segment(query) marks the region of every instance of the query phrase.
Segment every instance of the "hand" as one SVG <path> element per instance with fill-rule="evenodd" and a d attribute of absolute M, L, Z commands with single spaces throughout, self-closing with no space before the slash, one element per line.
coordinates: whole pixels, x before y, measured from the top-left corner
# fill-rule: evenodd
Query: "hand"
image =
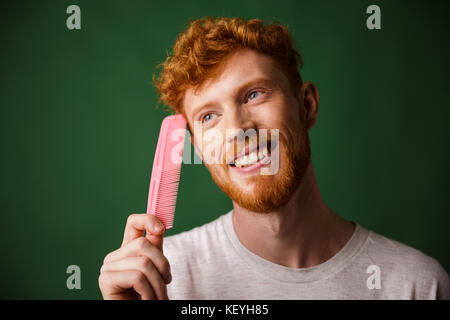
<path fill-rule="evenodd" d="M 133 214 L 128 217 L 124 233 L 123 241 L 120 248 L 108 254 L 105 258 L 100 271 L 99 282 L 99 286 L 104 299 L 140 299 L 144 300 L 163 299 L 168 299 L 166 286 L 171 280 L 170 265 L 167 259 L 163 254 L 162 243 L 163 245 L 163 236 L 165 229 L 162 223 L 154 214 Z M 146 230 L 146 237 L 143 236 Z"/>

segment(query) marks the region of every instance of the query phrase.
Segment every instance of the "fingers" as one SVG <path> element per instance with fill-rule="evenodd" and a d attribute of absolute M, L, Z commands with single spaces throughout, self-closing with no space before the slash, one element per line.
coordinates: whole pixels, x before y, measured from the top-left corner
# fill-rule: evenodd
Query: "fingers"
<path fill-rule="evenodd" d="M 147 231 L 147 238 L 153 243 L 162 251 L 162 237 L 164 233 L 165 229 L 163 224 L 156 216 L 152 214 L 145 214 L 133 214 L 128 217 L 125 229 L 124 234 L 122 245 L 123 246 L 133 240 L 144 236 L 144 232 Z"/>
<path fill-rule="evenodd" d="M 130 299 L 134 298 L 136 293 L 144 300 L 153 300 L 157 298 L 145 275 L 137 270 L 123 270 L 121 271 L 106 271 L 101 273 L 99 279 L 99 285 L 104 299 L 110 300 L 113 299 Z"/>
<path fill-rule="evenodd" d="M 166 283 L 170 283 L 171 277 L 170 265 L 168 260 L 158 248 L 150 243 L 150 241 L 145 238 L 141 237 L 130 242 L 123 247 L 110 253 L 106 256 L 104 260 L 104 264 L 106 264 L 129 257 L 135 257 L 139 256 L 148 258 L 152 263 L 152 264 L 161 275 Z"/>
<path fill-rule="evenodd" d="M 128 217 L 121 247 L 106 256 L 100 272 L 99 281 L 99 285 L 104 299 L 168 299 L 166 283 L 170 283 L 171 279 L 170 265 L 167 259 L 163 254 L 162 249 L 163 236 L 165 228 L 162 222 L 153 214 L 133 214 Z"/>
<path fill-rule="evenodd" d="M 135 281 L 133 284 L 133 289 L 140 294 L 142 298 L 152 298 L 152 292 L 158 300 L 168 299 L 167 292 L 167 287 L 160 274 L 148 257 L 141 256 L 139 257 L 129 257 L 119 260 L 113 261 L 102 266 L 101 273 L 113 272 L 128 273 L 128 271 L 136 271 L 145 276 L 145 281 L 139 278 L 139 275 L 129 276 Z M 121 284 L 129 284 L 127 281 L 120 280 Z M 121 275 L 119 279 L 123 279 Z M 115 283 L 119 282 L 117 279 Z"/>

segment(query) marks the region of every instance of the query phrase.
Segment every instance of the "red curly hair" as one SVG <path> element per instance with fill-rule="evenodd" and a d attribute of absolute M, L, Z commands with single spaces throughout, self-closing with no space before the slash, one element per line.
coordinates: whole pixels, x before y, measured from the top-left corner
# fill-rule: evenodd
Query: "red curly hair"
<path fill-rule="evenodd" d="M 192 87 L 197 88 L 208 79 L 213 79 L 221 70 L 221 64 L 232 51 L 241 48 L 247 48 L 256 50 L 271 57 L 276 61 L 287 76 L 294 92 L 300 88 L 302 80 L 296 66 L 303 67 L 303 61 L 301 55 L 295 50 L 293 38 L 287 28 L 275 22 L 266 25 L 259 19 L 245 20 L 241 18 L 222 18 L 208 17 L 190 22 L 189 27 L 180 34 L 175 43 L 172 56 L 168 56 L 164 62 L 157 66 L 163 68 L 158 80 L 153 73 L 153 81 L 159 96 L 159 101 L 169 106 L 177 113 L 184 114 L 182 102 L 185 91 Z"/>

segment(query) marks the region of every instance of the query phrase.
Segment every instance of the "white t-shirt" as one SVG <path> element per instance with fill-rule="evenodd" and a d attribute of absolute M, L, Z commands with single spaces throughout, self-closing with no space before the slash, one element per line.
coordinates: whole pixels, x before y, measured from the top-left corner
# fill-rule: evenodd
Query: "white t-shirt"
<path fill-rule="evenodd" d="M 276 264 L 257 256 L 241 244 L 234 231 L 232 220 L 232 211 L 211 222 L 202 226 L 164 239 L 164 252 L 171 265 L 173 280 L 168 286 L 169 299 L 340 299 L 450 299 L 450 282 L 448 274 L 436 260 L 413 248 L 370 231 L 357 224 L 352 237 L 337 254 L 322 264 L 307 268 L 291 268 Z"/>

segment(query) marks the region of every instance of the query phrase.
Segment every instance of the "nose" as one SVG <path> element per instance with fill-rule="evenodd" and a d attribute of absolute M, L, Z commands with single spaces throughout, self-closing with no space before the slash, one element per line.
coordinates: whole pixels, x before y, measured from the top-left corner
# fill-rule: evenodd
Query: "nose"
<path fill-rule="evenodd" d="M 256 130 L 256 126 L 254 121 L 252 120 L 250 115 L 246 111 L 239 108 L 234 108 L 231 110 L 229 110 L 226 116 L 225 123 L 226 135 L 227 143 L 231 143 L 241 135 L 251 128 Z"/>

